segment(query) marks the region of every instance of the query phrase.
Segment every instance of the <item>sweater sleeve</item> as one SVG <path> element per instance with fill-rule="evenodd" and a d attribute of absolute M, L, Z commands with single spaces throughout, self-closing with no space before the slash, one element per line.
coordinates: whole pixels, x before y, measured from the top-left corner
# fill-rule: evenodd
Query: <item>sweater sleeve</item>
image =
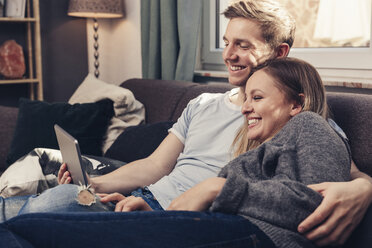
<path fill-rule="evenodd" d="M 211 206 L 210 210 L 240 215 L 253 218 L 291 230 L 296 230 L 299 223 L 315 210 L 322 200 L 322 196 L 305 185 L 327 181 L 344 181 L 349 179 L 350 171 L 350 156 L 344 143 L 323 119 L 313 113 L 306 112 L 295 117 L 270 141 L 263 144 L 259 147 L 240 156 L 224 167 L 219 176 L 227 178 L 226 182 L 221 192 Z"/>

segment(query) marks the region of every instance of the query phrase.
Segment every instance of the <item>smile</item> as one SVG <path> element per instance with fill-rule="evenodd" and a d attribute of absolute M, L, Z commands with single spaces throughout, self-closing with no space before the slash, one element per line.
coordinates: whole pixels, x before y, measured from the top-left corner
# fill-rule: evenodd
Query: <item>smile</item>
<path fill-rule="evenodd" d="M 230 70 L 235 71 L 237 71 L 245 69 L 247 67 L 241 66 L 237 66 L 231 65 L 230 68 Z"/>
<path fill-rule="evenodd" d="M 259 120 L 257 119 L 249 119 L 248 121 L 248 125 L 257 124 Z"/>

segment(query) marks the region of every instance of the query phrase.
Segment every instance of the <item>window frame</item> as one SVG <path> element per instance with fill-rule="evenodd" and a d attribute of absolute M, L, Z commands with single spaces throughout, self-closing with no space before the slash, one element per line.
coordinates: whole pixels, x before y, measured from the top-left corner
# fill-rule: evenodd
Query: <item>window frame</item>
<path fill-rule="evenodd" d="M 289 56 L 302 59 L 314 65 L 317 69 L 324 81 L 335 82 L 354 82 L 370 84 L 372 88 L 372 31 L 371 38 L 370 47 L 366 48 L 292 48 L 290 52 Z M 218 17 L 217 13 L 219 0 L 203 0 L 203 10 L 202 27 L 200 61 L 199 71 L 226 71 L 222 58 L 222 49 L 216 48 L 216 42 L 218 33 L 217 28 Z M 371 29 L 372 27 L 372 17 L 371 19 Z"/>

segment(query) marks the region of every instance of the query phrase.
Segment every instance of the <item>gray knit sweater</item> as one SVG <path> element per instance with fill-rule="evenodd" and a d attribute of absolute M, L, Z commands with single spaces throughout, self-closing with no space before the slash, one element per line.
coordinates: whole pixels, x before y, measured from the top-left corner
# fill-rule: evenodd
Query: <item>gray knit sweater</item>
<path fill-rule="evenodd" d="M 329 125 L 323 118 L 313 112 L 303 112 L 292 118 L 273 139 L 242 155 L 232 161 L 222 169 L 219 176 L 227 179 L 224 186 L 209 210 L 244 216 L 257 226 L 270 237 L 277 247 L 283 248 L 300 247 L 315 247 L 310 241 L 297 232 L 297 225 L 315 210 L 322 200 L 322 196 L 305 185 L 333 181 L 346 181 L 350 179 L 350 170 L 351 158 L 348 146 Z"/>

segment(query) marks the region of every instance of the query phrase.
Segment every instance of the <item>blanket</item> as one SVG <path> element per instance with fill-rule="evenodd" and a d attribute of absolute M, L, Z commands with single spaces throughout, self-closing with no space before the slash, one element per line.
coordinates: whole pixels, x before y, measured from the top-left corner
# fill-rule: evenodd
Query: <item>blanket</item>
<path fill-rule="evenodd" d="M 62 163 L 62 157 L 60 151 L 58 150 L 42 148 L 36 148 L 10 166 L 0 177 L 0 196 L 4 197 L 4 198 L 13 196 L 38 194 L 49 188 L 56 186 L 58 183 L 57 178 L 59 169 Z M 120 161 L 102 157 L 90 156 L 82 156 L 83 165 L 88 175 L 92 177 L 108 173 L 122 166 L 124 163 Z"/>

